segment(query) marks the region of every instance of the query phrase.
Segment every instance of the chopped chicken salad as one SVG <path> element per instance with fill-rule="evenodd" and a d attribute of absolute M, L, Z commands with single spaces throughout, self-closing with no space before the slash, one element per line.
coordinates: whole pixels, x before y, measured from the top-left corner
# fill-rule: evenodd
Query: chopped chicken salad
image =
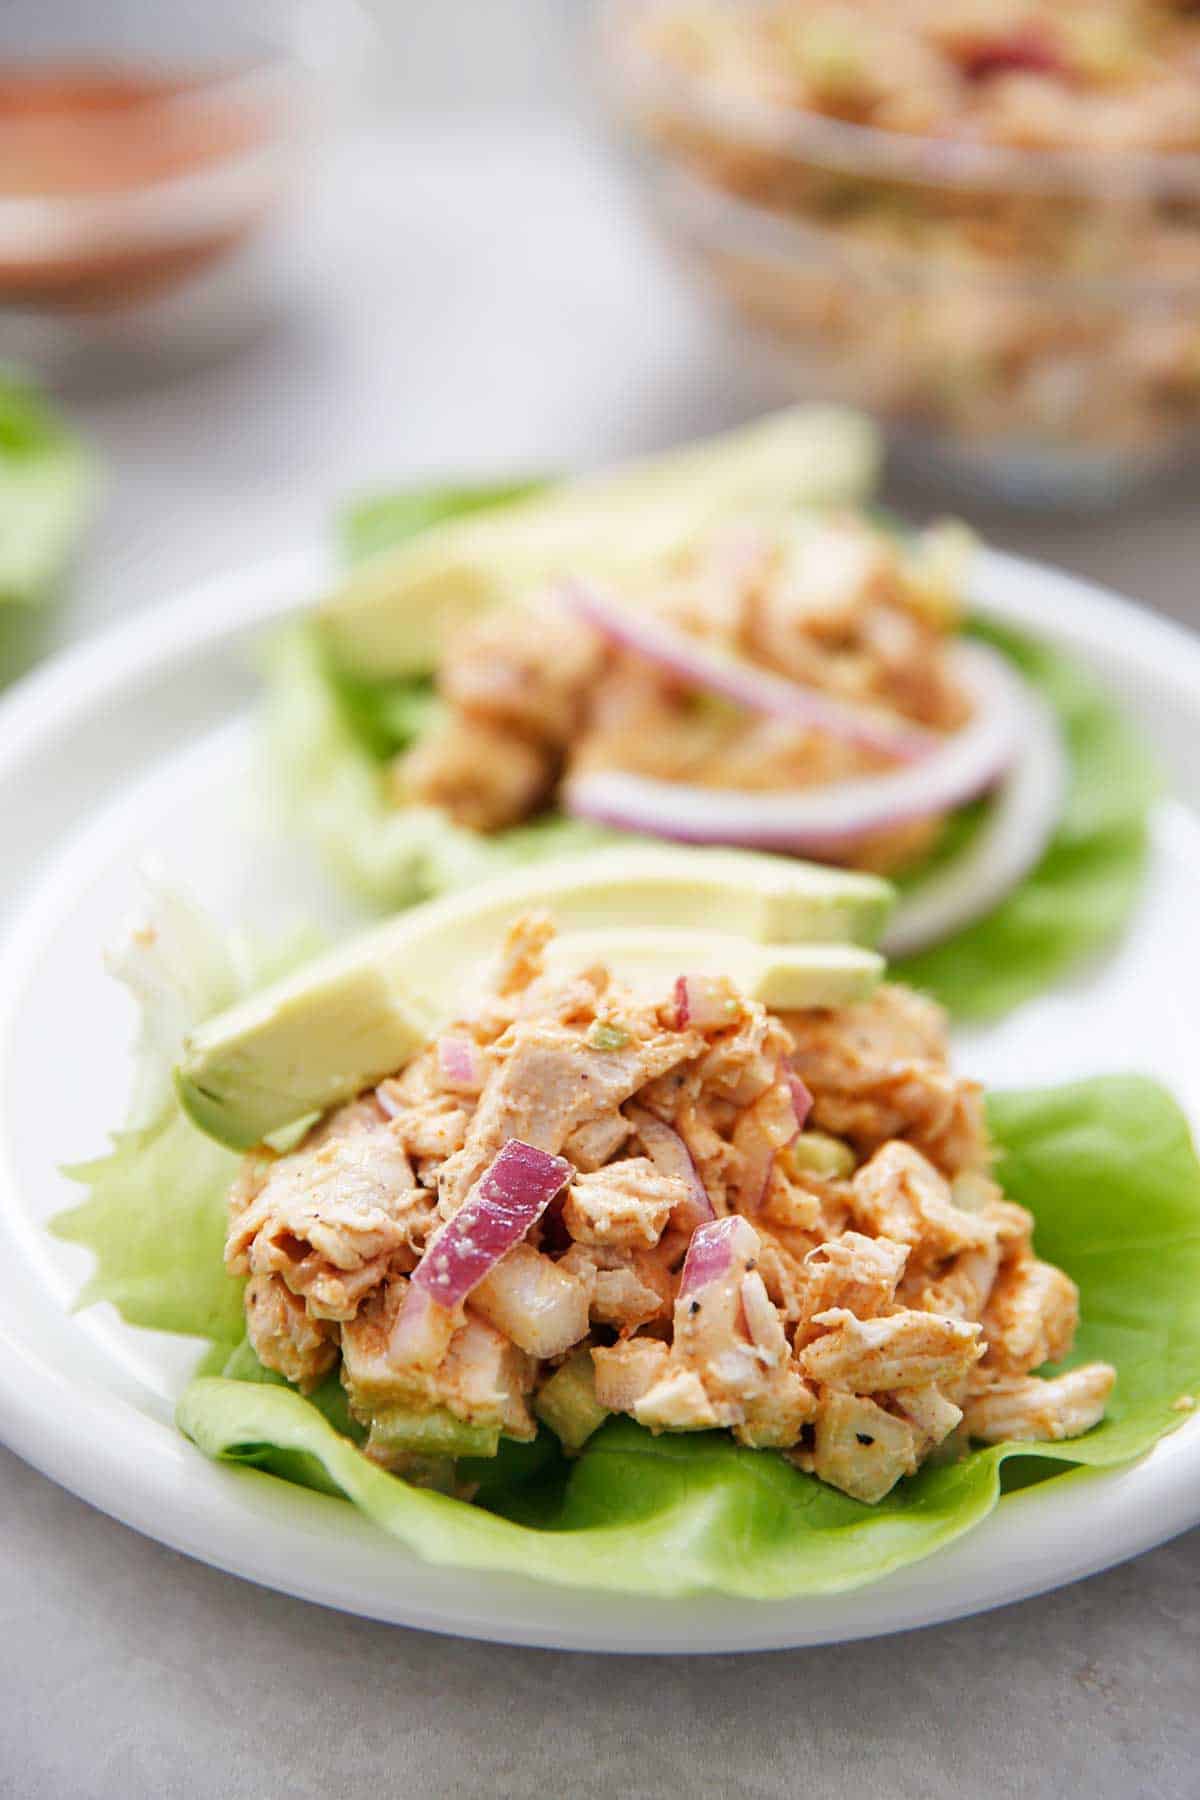
<path fill-rule="evenodd" d="M 532 912 L 511 930 L 492 989 L 401 1069 L 321 1118 L 292 1150 L 248 1154 L 230 1193 L 226 1266 L 245 1280 L 246 1331 L 261 1363 L 308 1392 L 337 1370 L 371 1459 L 415 1482 L 456 1490 L 455 1460 L 494 1453 L 501 1437 L 532 1440 L 542 1420 L 574 1454 L 612 1414 L 625 1414 L 652 1433 L 727 1430 L 743 1445 L 775 1450 L 845 1494 L 873 1504 L 930 1458 L 955 1457 L 972 1441 L 1058 1441 L 1088 1431 L 1103 1415 L 1115 1372 L 1099 1361 L 1047 1378 L 1035 1372 L 1071 1350 L 1079 1314 L 1075 1283 L 1035 1252 L 1031 1214 L 1005 1198 L 992 1176 L 980 1090 L 950 1070 L 943 1019 L 935 1005 L 896 985 L 849 1006 L 774 1013 L 721 977 L 684 975 L 657 1000 L 638 995 L 597 965 L 563 979 L 544 968 L 552 921 Z"/>

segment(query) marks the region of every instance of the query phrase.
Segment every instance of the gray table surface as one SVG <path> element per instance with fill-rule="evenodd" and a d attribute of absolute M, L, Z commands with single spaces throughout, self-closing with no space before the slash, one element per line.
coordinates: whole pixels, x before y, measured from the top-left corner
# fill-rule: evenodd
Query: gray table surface
<path fill-rule="evenodd" d="M 0 1795 L 32 1800 L 353 1794 L 656 1797 L 680 1794 L 921 1796 L 1194 1796 L 1200 1792 L 1200 1532 L 1056 1595 L 913 1636 L 835 1649 L 722 1659 L 603 1659 L 454 1642 L 336 1615 L 235 1581 L 129 1533 L 0 1451 Z M 383 131 L 350 147 L 306 217 L 311 276 L 278 329 L 221 362 L 137 392 L 79 397 L 76 410 L 108 461 L 111 491 L 71 593 L 26 651 L 54 649 L 213 570 L 313 537 L 345 492 L 435 472 L 592 464 L 736 421 L 766 398 L 731 376 L 719 329 L 650 241 L 613 170 L 577 127 L 498 119 Z M 979 517 L 994 541 L 1087 573 L 1195 625 L 1200 622 L 1200 522 L 1193 483 L 1100 520 Z M 938 509 L 940 497 L 900 484 L 895 496 L 916 513 Z"/>

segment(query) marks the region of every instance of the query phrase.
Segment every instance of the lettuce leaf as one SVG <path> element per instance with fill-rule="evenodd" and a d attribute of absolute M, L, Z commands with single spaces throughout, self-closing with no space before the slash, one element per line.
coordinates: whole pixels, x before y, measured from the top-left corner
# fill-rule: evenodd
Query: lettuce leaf
<path fill-rule="evenodd" d="M 124 1128 L 114 1134 L 109 1153 L 65 1172 L 88 1189 L 85 1199 L 50 1221 L 52 1234 L 92 1251 L 95 1266 L 76 1301 L 77 1308 L 107 1300 L 130 1325 L 200 1337 L 227 1351 L 243 1337 L 242 1282 L 228 1276 L 223 1263 L 227 1193 L 241 1159 L 194 1128 L 177 1103 L 172 1074 L 183 1036 L 192 1027 L 317 948 L 308 933 L 278 945 L 269 958 L 255 957 L 249 945 L 227 936 L 151 864 L 141 870 L 145 896 L 144 911 L 131 925 L 123 943 L 105 958 L 110 972 L 133 992 L 139 1008 L 132 1098 Z"/>
<path fill-rule="evenodd" d="M 991 914 L 944 943 L 894 965 L 897 977 L 934 995 L 957 1017 L 984 1021 L 1009 1011 L 1112 945 L 1137 905 L 1147 860 L 1150 808 L 1158 785 L 1149 752 L 1100 685 L 1072 661 L 1049 647 L 997 626 L 976 624 L 972 629 L 1002 650 L 1049 703 L 1059 720 L 1071 767 L 1069 792 L 1060 824 L 1038 866 Z"/>
<path fill-rule="evenodd" d="M 70 430 L 33 386 L 9 371 L 0 371 L 0 601 L 32 602 L 40 599 L 52 588 L 73 551 L 88 512 L 94 480 L 91 458 Z"/>
<path fill-rule="evenodd" d="M 664 1595 L 704 1590 L 765 1599 L 846 1590 L 928 1555 L 975 1525 L 1000 1502 L 1009 1463 L 1018 1484 L 1129 1462 L 1184 1420 L 1178 1399 L 1200 1389 L 1200 1171 L 1186 1122 L 1165 1091 L 1139 1078 L 1107 1078 L 1042 1092 L 993 1097 L 990 1120 L 1000 1149 L 999 1176 L 1010 1196 L 1036 1212 L 1040 1252 L 1065 1266 L 1080 1284 L 1083 1322 L 1073 1362 L 1102 1357 L 1117 1365 L 1118 1381 L 1105 1422 L 1080 1440 L 1034 1446 L 1011 1444 L 973 1450 L 953 1465 L 926 1468 L 872 1509 L 793 1469 L 775 1453 L 743 1450 L 718 1433 L 654 1437 L 626 1419 L 612 1420 L 570 1464 L 542 1437 L 535 1446 L 514 1446 L 471 1505 L 408 1486 L 368 1463 L 313 1404 L 286 1387 L 201 1377 L 186 1390 L 177 1412 L 181 1427 L 208 1455 L 291 1478 L 304 1466 L 323 1491 L 339 1491 L 388 1532 L 428 1561 L 522 1573 L 558 1583 Z"/>

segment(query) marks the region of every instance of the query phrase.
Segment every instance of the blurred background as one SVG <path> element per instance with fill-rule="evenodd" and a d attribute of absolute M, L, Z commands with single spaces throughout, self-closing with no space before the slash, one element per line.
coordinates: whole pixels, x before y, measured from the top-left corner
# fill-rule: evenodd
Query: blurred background
<path fill-rule="evenodd" d="M 889 501 L 914 517 L 957 511 L 1003 546 L 1052 559 L 1199 625 L 1200 263 L 1200 24 L 1188 11 L 1119 0 L 974 0 L 952 9 L 919 0 L 769 0 L 760 8 L 691 0 L 437 0 L 105 0 L 7 0 L 0 21 L 0 359 L 12 371 L 0 418 L 13 478 L 0 499 L 0 591 L 55 604 L 1 609 L 0 674 L 211 572 L 321 537 L 347 495 L 431 476 L 584 468 L 728 425 L 805 393 L 863 404 L 890 429 Z M 89 523 L 67 573 L 57 572 L 85 514 Z M 3 550 L 19 521 L 20 554 Z"/>

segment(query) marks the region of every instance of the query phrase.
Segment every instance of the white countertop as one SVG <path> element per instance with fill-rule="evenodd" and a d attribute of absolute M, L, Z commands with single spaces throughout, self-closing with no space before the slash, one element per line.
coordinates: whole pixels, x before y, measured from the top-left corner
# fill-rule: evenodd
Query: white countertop
<path fill-rule="evenodd" d="M 409 1795 L 602 1796 L 855 1794 L 870 1797 L 1054 1796 L 1086 1790 L 1090 1800 L 1195 1795 L 1200 1533 L 1078 1587 L 988 1617 L 873 1645 L 731 1660 L 613 1661 L 451 1642 L 341 1617 L 243 1585 L 142 1540 L 57 1490 L 5 1453 L 0 1459 L 5 1545 L 0 1561 L 0 1793 L 26 1800 L 329 1797 L 366 1791 Z M 220 362 L 139 392 L 80 400 L 75 409 L 108 461 L 111 492 L 69 600 L 44 622 L 43 646 L 57 645 L 208 573 L 313 536 L 347 492 L 430 476 L 576 467 L 651 448 L 749 416 L 766 398 L 730 381 L 719 328 L 646 235 L 624 185 L 579 125 L 475 120 L 378 132 L 345 151 L 307 219 L 315 278 L 280 327 Z M 988 520 L 995 542 L 1059 561 L 1199 624 L 1200 519 L 1195 482 L 1108 520 Z M 937 497 L 898 490 L 917 511 L 937 510 Z"/>

